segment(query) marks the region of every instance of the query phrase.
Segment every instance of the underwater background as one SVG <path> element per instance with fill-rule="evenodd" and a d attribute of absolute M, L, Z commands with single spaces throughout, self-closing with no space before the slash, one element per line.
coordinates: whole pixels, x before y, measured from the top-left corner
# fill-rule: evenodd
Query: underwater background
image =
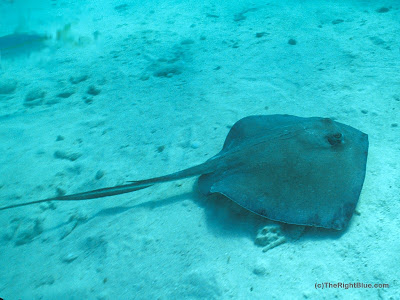
<path fill-rule="evenodd" d="M 242 117 L 264 114 L 289 114 L 304 117 L 329 117 L 368 133 L 370 144 L 366 177 L 357 208 L 348 228 L 342 231 L 291 225 L 270 221 L 247 211 L 220 195 L 202 196 L 196 190 L 196 177 L 159 185 L 129 194 L 81 202 L 52 202 L 0 211 L 0 298 L 9 299 L 372 299 L 399 299 L 400 251 L 400 159 L 400 1 L 386 1 L 193 1 L 45 1 L 1 0 L 0 6 L 0 206 L 91 190 L 171 173 L 203 162 L 219 152 L 230 127 Z M 349 287 L 349 283 L 374 285 Z"/>

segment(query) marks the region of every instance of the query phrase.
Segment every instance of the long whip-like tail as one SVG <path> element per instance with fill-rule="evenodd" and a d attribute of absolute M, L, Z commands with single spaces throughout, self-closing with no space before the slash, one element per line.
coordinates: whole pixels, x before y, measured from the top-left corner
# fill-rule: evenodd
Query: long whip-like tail
<path fill-rule="evenodd" d="M 146 188 L 158 183 L 167 182 L 190 177 L 211 171 L 214 166 L 211 159 L 204 163 L 178 172 L 163 176 L 139 181 L 131 181 L 131 183 L 117 186 L 98 189 L 80 193 L 55 197 L 23 203 L 12 204 L 4 207 L 0 207 L 0 211 L 18 207 L 47 202 L 52 201 L 74 201 L 87 200 L 123 194 L 132 192 Z"/>

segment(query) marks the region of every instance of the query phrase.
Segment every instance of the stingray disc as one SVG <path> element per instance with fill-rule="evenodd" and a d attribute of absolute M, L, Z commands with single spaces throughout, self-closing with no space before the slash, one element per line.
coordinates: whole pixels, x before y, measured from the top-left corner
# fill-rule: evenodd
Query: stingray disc
<path fill-rule="evenodd" d="M 272 115 L 270 116 L 251 116 L 238 121 L 229 132 L 222 150 L 214 159 L 220 159 L 221 164 L 214 172 L 202 175 L 199 179 L 199 188 L 204 194 L 215 193 L 222 194 L 249 210 L 270 219 L 287 223 L 338 229 L 344 228 L 350 220 L 358 201 L 365 176 L 368 147 L 368 136 L 355 128 L 324 118 L 303 118 L 286 115 Z"/>

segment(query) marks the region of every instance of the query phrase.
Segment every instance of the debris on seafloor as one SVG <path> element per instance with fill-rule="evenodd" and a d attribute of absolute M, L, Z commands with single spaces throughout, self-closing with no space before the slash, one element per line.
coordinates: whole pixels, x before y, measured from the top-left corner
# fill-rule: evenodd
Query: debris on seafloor
<path fill-rule="evenodd" d="M 288 241 L 294 241 L 300 238 L 304 231 L 305 226 L 292 225 L 288 224 L 268 224 L 259 230 L 254 242 L 257 246 L 264 247 L 262 252 L 266 252 L 278 246 L 283 244 Z"/>
<path fill-rule="evenodd" d="M 45 43 L 49 38 L 49 36 L 35 33 L 16 33 L 7 35 L 3 36 L 0 36 L 0 53 L 2 57 L 16 56 L 23 54 L 29 54 L 32 52 L 40 50 L 46 47 Z"/>
<path fill-rule="evenodd" d="M 93 40 L 97 40 L 98 37 L 100 33 L 96 31 L 92 34 L 93 38 L 87 35 L 82 35 L 78 32 L 77 32 L 72 29 L 72 25 L 73 24 L 69 23 L 62 28 L 56 31 L 56 40 L 59 42 L 77 47 L 90 45 L 93 41 Z"/>
<path fill-rule="evenodd" d="M 259 246 L 265 247 L 262 252 L 265 252 L 282 244 L 286 242 L 286 238 L 282 233 L 279 225 L 268 225 L 270 226 L 266 226 L 260 230 L 259 231 L 255 240 L 255 244 Z"/>

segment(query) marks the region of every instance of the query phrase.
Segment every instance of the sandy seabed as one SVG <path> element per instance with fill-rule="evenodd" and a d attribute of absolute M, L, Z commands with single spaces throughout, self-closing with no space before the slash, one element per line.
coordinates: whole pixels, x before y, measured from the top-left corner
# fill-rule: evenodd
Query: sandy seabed
<path fill-rule="evenodd" d="M 246 211 L 222 196 L 203 197 L 197 192 L 195 178 L 159 185 L 130 194 L 82 202 L 55 202 L 0 211 L 0 298 L 9 299 L 399 299 L 400 251 L 399 230 L 400 196 L 400 127 L 400 4 L 396 1 L 328 1 L 323 4 L 316 1 L 178 1 L 54 2 L 40 5 L 16 0 L 0 2 L 0 37 L 19 32 L 36 32 L 50 37 L 37 49 L 31 45 L 20 46 L 16 54 L 2 55 L 0 77 L 0 206 L 100 188 L 174 172 L 202 162 L 219 152 L 230 127 L 238 120 L 248 115 L 277 114 L 330 117 L 368 133 L 370 142 L 366 179 L 356 211 L 348 228 L 342 232 L 274 223 Z"/>

